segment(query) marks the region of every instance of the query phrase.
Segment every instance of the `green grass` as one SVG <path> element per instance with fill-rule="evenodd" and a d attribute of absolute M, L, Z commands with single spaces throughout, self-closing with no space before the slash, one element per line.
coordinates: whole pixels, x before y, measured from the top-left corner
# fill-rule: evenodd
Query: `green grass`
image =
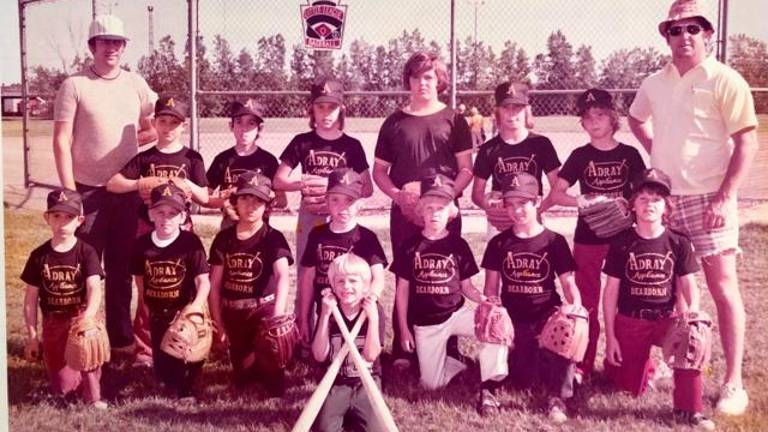
<path fill-rule="evenodd" d="M 172 400 L 159 396 L 152 375 L 146 371 L 134 370 L 124 361 L 117 361 L 104 368 L 103 391 L 111 406 L 109 412 L 93 412 L 78 404 L 45 397 L 46 378 L 41 364 L 30 364 L 22 358 L 24 338 L 21 308 L 24 288 L 18 278 L 29 251 L 46 239 L 47 231 L 39 213 L 6 210 L 5 214 L 8 327 L 8 374 L 11 429 L 20 431 L 73 430 L 184 431 L 188 430 L 265 431 L 289 430 L 323 371 L 300 363 L 289 372 L 290 387 L 284 399 L 267 399 L 264 392 L 258 387 L 237 396 L 228 390 L 228 366 L 221 355 L 215 355 L 204 369 L 202 398 L 196 406 L 176 406 Z M 488 419 L 478 417 L 474 408 L 480 371 L 475 367 L 440 392 L 431 392 L 420 389 L 417 384 L 417 377 L 409 374 L 396 375 L 386 370 L 385 396 L 401 431 L 512 430 L 554 430 L 539 410 L 532 395 L 512 390 L 502 393 L 501 401 L 506 406 L 499 417 Z M 768 303 L 764 290 L 768 283 L 768 226 L 749 225 L 742 232 L 743 256 L 740 260 L 740 281 L 748 313 L 748 345 L 745 364 L 746 383 L 750 392 L 751 404 L 747 415 L 735 419 L 716 418 L 719 430 L 764 430 L 768 420 L 768 377 L 764 369 L 768 355 L 768 325 L 763 317 Z M 670 392 L 654 391 L 639 399 L 612 392 L 606 381 L 600 376 L 573 401 L 573 417 L 562 430 L 580 430 L 617 432 L 672 430 Z M 706 385 L 706 401 L 712 402 L 724 366 L 721 348 L 718 342 L 714 347 L 713 368 Z M 485 244 L 483 235 L 466 236 L 479 260 Z M 208 246 L 215 232 L 213 228 L 201 227 L 198 231 Z M 391 309 L 392 295 L 390 289 L 382 300 L 387 311 Z M 704 294 L 704 307 L 714 315 L 714 309 L 708 294 Z M 474 345 L 462 340 L 462 350 L 473 356 Z M 378 233 L 388 252 L 388 235 Z M 483 275 L 478 275 L 474 282 L 479 285 Z M 391 334 L 388 328 L 387 345 L 391 344 Z M 292 245 L 293 232 L 286 232 Z"/>

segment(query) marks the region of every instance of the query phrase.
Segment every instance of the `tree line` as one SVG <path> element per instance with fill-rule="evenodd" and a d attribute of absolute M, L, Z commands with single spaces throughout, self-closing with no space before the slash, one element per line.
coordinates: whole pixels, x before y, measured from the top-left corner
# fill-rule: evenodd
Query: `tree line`
<path fill-rule="evenodd" d="M 335 74 L 347 91 L 402 91 L 402 69 L 407 58 L 418 49 L 439 52 L 448 61 L 449 48 L 433 40 L 428 42 L 417 28 L 379 45 L 357 39 L 351 42 L 348 51 L 334 57 L 330 52 L 308 50 L 301 45 L 288 46 L 282 34 L 260 37 L 251 49 L 243 48 L 236 52 L 224 36 L 215 34 L 210 44 L 200 35 L 197 42 L 198 87 L 202 90 L 216 91 L 307 90 L 317 71 Z M 499 83 L 508 79 L 532 81 L 535 89 L 548 90 L 582 89 L 597 86 L 608 89 L 636 89 L 645 77 L 662 67 L 669 61 L 669 56 L 653 48 L 627 48 L 614 51 L 598 63 L 589 45 L 574 46 L 562 31 L 556 30 L 548 37 L 545 52 L 531 56 L 515 42 L 507 40 L 499 52 L 480 40 L 475 44 L 471 37 L 457 43 L 456 83 L 458 90 L 491 90 Z M 171 36 L 164 36 L 151 54 L 141 57 L 136 69 L 158 93 L 189 94 L 189 45 L 185 44 L 182 58 L 178 56 L 176 43 Z M 768 47 L 765 42 L 742 34 L 729 36 L 729 64 L 740 72 L 752 87 L 768 87 Z M 352 97 L 346 100 L 349 115 L 359 117 L 383 117 L 405 101 L 405 96 Z M 306 115 L 306 97 L 277 95 L 258 98 L 265 104 L 269 116 L 294 117 Z M 53 94 L 67 74 L 60 69 L 37 66 L 32 70 L 30 84 L 31 93 Z M 537 96 L 533 102 L 535 115 L 573 114 L 573 96 L 554 94 Z M 227 102 L 237 97 L 207 95 L 198 99 L 199 112 L 202 117 L 224 116 Z M 481 107 L 481 111 L 489 112 L 492 101 L 488 96 L 463 96 L 460 102 Z M 756 98 L 758 112 L 768 112 L 768 94 L 758 94 Z M 90 60 L 87 55 L 74 58 L 71 71 L 86 66 Z M 620 109 L 626 109 L 632 101 L 631 96 L 619 98 Z"/>

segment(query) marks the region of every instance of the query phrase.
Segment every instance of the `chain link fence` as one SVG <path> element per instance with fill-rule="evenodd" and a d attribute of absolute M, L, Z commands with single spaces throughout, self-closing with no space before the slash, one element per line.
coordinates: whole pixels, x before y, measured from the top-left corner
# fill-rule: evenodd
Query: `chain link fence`
<path fill-rule="evenodd" d="M 92 0 L 69 0 L 65 2 L 38 2 L 21 5 L 19 14 L 22 30 L 22 62 L 26 62 L 27 72 L 21 82 L 28 85 L 27 116 L 23 131 L 25 180 L 25 185 L 31 182 L 46 185 L 59 185 L 52 150 L 52 122 L 53 108 L 56 91 L 67 76 L 78 71 L 84 66 L 88 25 L 91 18 Z M 51 26 L 52 18 L 60 18 L 56 26 Z M 21 100 L 20 109 L 23 110 L 24 104 Z M 18 94 L 21 96 L 21 85 Z"/>
<path fill-rule="evenodd" d="M 198 109 L 198 146 L 207 161 L 233 144 L 225 109 L 229 101 L 254 97 L 266 107 L 267 122 L 261 145 L 278 156 L 293 135 L 307 130 L 308 86 L 317 73 L 332 73 L 342 80 L 347 91 L 347 128 L 372 153 L 378 128 L 385 117 L 408 102 L 402 87 L 401 72 L 406 59 L 416 50 L 438 51 L 450 68 L 451 0 L 369 2 L 342 0 L 348 11 L 341 51 L 314 51 L 304 48 L 300 6 L 309 4 L 309 0 L 173 0 L 154 1 L 96 0 L 20 0 L 20 13 L 27 38 L 25 78 L 29 87 L 31 117 L 26 136 L 28 182 L 56 184 L 50 147 L 50 120 L 51 110 L 54 92 L 65 76 L 88 64 L 87 29 L 92 13 L 114 13 L 124 19 L 130 40 L 124 59 L 125 66 L 142 74 L 156 92 L 196 98 Z M 486 135 L 492 134 L 493 87 L 508 79 L 531 81 L 534 89 L 532 103 L 542 131 L 565 129 L 579 132 L 578 121 L 573 116 L 576 95 L 585 88 L 597 86 L 613 90 L 622 113 L 626 111 L 641 80 L 667 62 L 669 50 L 656 28 L 666 14 L 669 2 L 624 2 L 618 5 L 589 5 L 553 0 L 510 2 L 502 0 L 454 0 L 457 103 L 486 117 Z M 765 41 L 741 34 L 729 38 L 729 61 L 755 86 L 758 111 L 768 112 L 768 55 Z M 193 96 L 189 68 L 189 6 L 197 7 L 197 91 Z M 719 3 L 712 0 L 708 14 L 717 23 Z"/>

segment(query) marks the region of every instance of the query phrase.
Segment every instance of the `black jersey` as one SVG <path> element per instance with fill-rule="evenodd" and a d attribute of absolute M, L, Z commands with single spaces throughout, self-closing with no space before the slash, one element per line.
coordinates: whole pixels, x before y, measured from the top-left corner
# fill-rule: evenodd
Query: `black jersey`
<path fill-rule="evenodd" d="M 556 290 L 555 280 L 557 276 L 575 270 L 575 263 L 566 240 L 563 236 L 547 229 L 532 238 L 521 238 L 516 236 L 511 228 L 493 237 L 488 245 L 481 264 L 485 269 L 499 272 L 500 276 L 502 303 L 508 311 L 513 321 L 537 321 L 543 319 L 552 308 L 559 305 L 563 302 Z"/>

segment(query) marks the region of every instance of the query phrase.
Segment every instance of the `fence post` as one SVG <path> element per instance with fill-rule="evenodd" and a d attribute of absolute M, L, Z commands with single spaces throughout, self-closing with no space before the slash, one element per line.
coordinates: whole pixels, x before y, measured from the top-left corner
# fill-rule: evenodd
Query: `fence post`
<path fill-rule="evenodd" d="M 200 152 L 199 141 L 198 107 L 196 98 L 198 90 L 197 73 L 197 32 L 198 34 L 197 24 L 198 0 L 187 0 L 188 6 L 188 37 L 190 62 L 189 65 L 190 92 L 189 96 L 190 108 L 190 148 L 196 151 Z"/>
<path fill-rule="evenodd" d="M 25 15 L 26 3 L 20 0 L 18 6 L 19 14 L 18 19 L 19 21 L 21 77 L 21 99 L 22 121 L 22 131 L 24 174 L 24 185 L 25 189 L 29 187 L 30 183 L 29 164 L 29 156 L 30 148 L 28 138 L 28 100 L 29 94 L 27 76 L 28 71 L 27 58 L 26 35 L 26 30 Z"/>
<path fill-rule="evenodd" d="M 455 14 L 455 0 L 451 0 L 450 17 L 451 21 L 450 24 L 450 62 L 451 66 L 450 77 L 450 107 L 455 110 L 456 108 L 456 85 L 457 63 L 456 47 L 455 26 L 456 17 Z"/>

